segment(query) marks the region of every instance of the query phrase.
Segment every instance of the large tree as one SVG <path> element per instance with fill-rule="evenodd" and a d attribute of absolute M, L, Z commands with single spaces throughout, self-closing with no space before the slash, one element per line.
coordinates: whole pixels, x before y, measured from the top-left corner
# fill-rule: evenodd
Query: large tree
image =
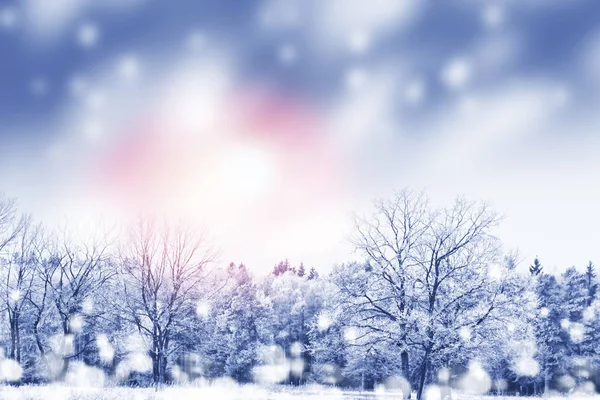
<path fill-rule="evenodd" d="M 8 316 L 10 343 L 8 356 L 21 363 L 21 343 L 22 319 L 27 317 L 27 306 L 29 306 L 29 300 L 35 287 L 36 267 L 35 250 L 36 243 L 39 239 L 40 227 L 33 224 L 30 218 L 25 218 L 18 232 L 11 244 L 6 245 L 8 255 L 0 274 L 2 278 L 2 294 L 4 306 Z"/>
<path fill-rule="evenodd" d="M 375 212 L 367 217 L 354 217 L 355 232 L 351 239 L 352 244 L 366 259 L 364 284 L 352 282 L 353 276 L 342 276 L 339 281 L 342 292 L 350 297 L 354 302 L 358 326 L 366 331 L 367 335 L 378 337 L 383 334 L 399 348 L 403 375 L 408 378 L 410 374 L 409 363 L 409 338 L 411 315 L 414 308 L 414 270 L 416 266 L 415 255 L 421 239 L 431 227 L 429 223 L 429 203 L 424 193 L 415 193 L 406 190 L 398 193 L 390 200 L 378 200 L 374 202 Z"/>
<path fill-rule="evenodd" d="M 57 377 L 65 377 L 71 360 L 84 358 L 92 349 L 95 342 L 94 329 L 97 319 L 102 317 L 103 311 L 94 306 L 95 301 L 116 273 L 110 249 L 111 245 L 108 234 L 99 230 L 83 239 L 73 239 L 73 232 L 65 228 L 61 232 L 54 232 L 46 244 L 48 250 L 41 250 L 47 255 L 38 257 L 39 286 L 42 292 L 41 299 L 32 302 L 40 318 L 47 301 L 53 306 L 53 315 L 59 325 L 58 331 L 45 345 L 47 350 L 51 350 L 50 358 L 52 364 L 60 364 L 60 368 L 56 368 Z"/>
<path fill-rule="evenodd" d="M 202 297 L 201 284 L 205 282 L 211 271 L 210 267 L 215 255 L 201 234 L 183 226 L 159 226 L 153 219 L 143 219 L 130 229 L 121 254 L 121 282 L 124 296 L 121 311 L 125 318 L 135 326 L 139 333 L 149 341 L 149 354 L 152 360 L 152 374 L 154 383 L 158 384 L 165 381 L 169 356 L 178 349 L 173 342 L 174 335 L 185 322 L 194 316 L 197 302 Z"/>
<path fill-rule="evenodd" d="M 429 369 L 447 363 L 448 355 L 462 332 L 467 332 L 475 338 L 483 330 L 485 322 L 493 318 L 508 300 L 503 293 L 502 274 L 495 277 L 491 267 L 498 268 L 500 249 L 498 240 L 490 234 L 499 219 L 486 204 L 474 203 L 459 199 L 449 208 L 431 208 L 425 194 L 406 191 L 397 192 L 391 200 L 376 201 L 374 215 L 356 218 L 356 227 L 352 242 L 366 259 L 364 267 L 351 269 L 345 274 L 343 268 L 337 275 L 336 282 L 351 312 L 349 322 L 363 332 L 359 341 L 368 346 L 384 341 L 395 344 L 400 353 L 402 375 L 417 385 L 417 396 L 421 399 Z M 413 353 L 419 360 L 412 361 L 408 358 Z"/>

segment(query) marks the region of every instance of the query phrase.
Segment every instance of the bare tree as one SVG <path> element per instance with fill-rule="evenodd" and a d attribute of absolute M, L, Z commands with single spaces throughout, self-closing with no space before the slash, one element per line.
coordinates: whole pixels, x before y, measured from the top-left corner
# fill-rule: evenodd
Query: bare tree
<path fill-rule="evenodd" d="M 121 311 L 125 318 L 135 326 L 140 334 L 149 339 L 151 346 L 149 353 L 152 360 L 153 380 L 157 385 L 165 381 L 168 356 L 177 349 L 172 342 L 174 331 L 194 312 L 202 283 L 205 282 L 211 271 L 210 267 L 215 257 L 214 252 L 207 246 L 203 235 L 181 226 L 175 227 L 166 226 L 159 228 L 153 219 L 141 219 L 129 232 L 128 239 L 123 248 L 121 259 L 121 274 L 124 299 Z"/>
<path fill-rule="evenodd" d="M 52 351 L 53 355 L 61 359 L 62 365 L 59 377 L 67 371 L 70 360 L 81 356 L 94 343 L 95 338 L 87 334 L 82 334 L 84 324 L 93 322 L 97 313 L 85 306 L 93 303 L 93 299 L 117 273 L 111 257 L 109 235 L 105 232 L 99 232 L 76 243 L 70 239 L 65 228 L 60 237 L 56 236 L 48 241 L 48 246 L 46 250 L 46 257 L 40 257 L 38 268 L 40 279 L 39 286 L 41 293 L 37 301 L 31 301 L 37 311 L 37 323 L 41 319 L 47 301 L 52 304 L 60 322 L 60 332 L 59 337 L 62 341 L 58 352 L 48 344 L 42 345 L 39 336 L 36 336 L 38 346 Z"/>
<path fill-rule="evenodd" d="M 9 198 L 0 193 L 0 256 L 2 255 L 3 249 L 17 237 L 25 222 L 26 217 L 17 218 L 16 200 L 13 198 Z"/>
<path fill-rule="evenodd" d="M 21 361 L 21 319 L 25 309 L 29 302 L 34 282 L 36 261 L 34 249 L 40 233 L 40 226 L 32 223 L 31 218 L 22 218 L 20 224 L 20 228 L 11 245 L 6 246 L 12 253 L 6 258 L 4 267 L 2 271 L 2 284 L 4 305 L 7 313 L 10 327 L 10 336 L 9 357 L 19 362 Z"/>
<path fill-rule="evenodd" d="M 50 266 L 58 261 L 53 258 L 54 256 L 49 245 L 49 239 L 46 232 L 41 232 L 33 250 L 35 263 L 35 273 L 30 294 L 27 299 L 30 304 L 31 314 L 33 319 L 32 324 L 32 331 L 37 348 L 41 356 L 44 357 L 46 350 L 43 337 L 40 330 L 43 328 L 43 322 L 49 311 L 48 300 L 50 288 L 50 284 L 49 280 L 50 276 L 47 272 L 54 268 Z"/>
<path fill-rule="evenodd" d="M 415 257 L 418 273 L 414 279 L 420 289 L 417 293 L 420 317 L 416 339 L 424 354 L 420 370 L 417 397 L 421 399 L 427 374 L 432 358 L 460 338 L 458 332 L 471 332 L 486 321 L 498 306 L 497 302 L 502 287 L 491 277 L 488 269 L 491 265 L 499 262 L 500 245 L 496 238 L 491 235 L 490 230 L 498 223 L 498 216 L 484 203 L 480 204 L 458 199 L 451 208 L 433 211 L 427 230 L 421 238 L 415 252 Z"/>
<path fill-rule="evenodd" d="M 376 201 L 374 214 L 365 218 L 355 218 L 355 233 L 351 240 L 355 247 L 366 260 L 366 265 L 357 271 L 357 265 L 349 265 L 348 275 L 342 270 L 337 273 L 336 282 L 344 297 L 351 323 L 362 332 L 357 344 L 366 348 L 386 341 L 396 346 L 400 353 L 402 375 L 417 385 L 417 398 L 421 398 L 429 369 L 434 361 L 443 359 L 444 351 L 459 340 L 458 331 L 475 330 L 494 314 L 501 300 L 502 285 L 490 278 L 489 267 L 499 261 L 499 242 L 489 233 L 499 220 L 486 204 L 470 203 L 459 198 L 451 208 L 437 209 L 431 208 L 425 195 L 404 190 L 396 193 L 393 199 Z M 411 366 L 409 354 L 421 361 Z"/>
<path fill-rule="evenodd" d="M 347 294 L 354 294 L 353 298 L 358 298 L 357 311 L 360 315 L 359 327 L 365 329 L 367 333 L 375 333 L 377 338 L 384 330 L 400 350 L 401 357 L 402 373 L 407 379 L 410 375 L 409 360 L 408 337 L 410 317 L 413 306 L 412 301 L 412 277 L 411 270 L 414 266 L 413 254 L 415 248 L 429 226 L 428 201 L 425 195 L 404 190 L 396 193 L 392 200 L 375 200 L 375 212 L 369 217 L 354 217 L 355 233 L 351 241 L 357 251 L 366 258 L 366 276 L 369 282 L 358 289 L 348 290 L 350 286 L 346 285 L 341 286 Z"/>
<path fill-rule="evenodd" d="M 0 194 L 0 275 L 2 279 L 3 298 L 4 308 L 8 315 L 10 328 L 10 336 L 9 357 L 19 361 L 21 357 L 20 332 L 20 318 L 23 305 L 23 291 L 28 292 L 28 282 L 32 276 L 28 258 L 30 254 L 23 254 L 29 251 L 29 233 L 27 229 L 31 224 L 30 218 L 23 215 L 17 216 L 16 200 Z M 16 243 L 15 248 L 11 246 Z"/>

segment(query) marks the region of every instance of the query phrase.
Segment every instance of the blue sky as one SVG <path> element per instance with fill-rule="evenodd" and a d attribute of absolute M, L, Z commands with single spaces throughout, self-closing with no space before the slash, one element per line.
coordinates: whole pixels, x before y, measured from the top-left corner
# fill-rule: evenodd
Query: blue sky
<path fill-rule="evenodd" d="M 518 248 L 526 265 L 537 254 L 550 268 L 583 267 L 588 259 L 600 259 L 595 229 L 600 223 L 596 205 L 600 198 L 596 183 L 600 169 L 597 107 L 600 78 L 600 3 L 592 0 L 499 1 L 335 0 L 206 1 L 112 0 L 100 3 L 89 0 L 0 1 L 0 191 L 18 197 L 22 208 L 44 221 L 104 218 L 124 219 L 141 209 L 202 221 L 222 249 L 224 261 L 236 260 L 266 271 L 282 257 L 323 268 L 353 258 L 344 240 L 350 211 L 367 212 L 370 200 L 404 187 L 427 190 L 434 202 L 445 203 L 457 195 L 490 200 L 506 218 L 498 232 L 508 249 Z"/>

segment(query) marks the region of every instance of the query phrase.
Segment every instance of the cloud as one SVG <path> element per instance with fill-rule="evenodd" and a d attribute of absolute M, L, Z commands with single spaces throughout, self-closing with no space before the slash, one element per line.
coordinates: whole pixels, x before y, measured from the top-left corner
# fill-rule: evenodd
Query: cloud
<path fill-rule="evenodd" d="M 0 10 L 0 28 L 8 30 L 15 27 L 19 21 L 20 16 L 17 10 L 13 7 L 2 7 Z"/>
<path fill-rule="evenodd" d="M 257 19 L 259 26 L 266 30 L 278 33 L 284 31 L 303 29 L 310 35 L 311 45 L 318 50 L 327 52 L 332 49 L 347 50 L 356 54 L 364 54 L 372 43 L 388 33 L 401 29 L 411 23 L 417 15 L 420 8 L 419 1 L 415 0 L 373 0 L 366 2 L 358 0 L 332 0 L 328 1 L 310 0 L 270 0 L 265 2 L 259 10 Z"/>
<path fill-rule="evenodd" d="M 25 19 L 27 22 L 26 26 L 36 39 L 41 40 L 53 39 L 63 33 L 74 22 L 80 17 L 91 11 L 114 12 L 120 12 L 132 7 L 142 4 L 146 0 L 105 0 L 100 2 L 92 0 L 55 0 L 51 1 L 43 0 L 23 0 L 22 5 Z"/>
<path fill-rule="evenodd" d="M 492 154 L 497 154 L 508 147 L 518 145 L 520 141 L 540 134 L 540 128 L 560 105 L 553 100 L 554 87 L 529 85 L 519 82 L 505 89 L 499 88 L 471 92 L 468 96 L 469 102 L 463 98 L 448 112 L 432 119 L 432 125 L 427 129 L 435 134 L 426 146 L 429 160 L 426 164 L 442 168 L 445 172 L 450 172 L 447 166 L 451 164 L 455 168 L 463 168 L 467 165 L 477 164 L 478 160 L 487 159 Z"/>
<path fill-rule="evenodd" d="M 366 141 L 371 141 L 375 138 L 390 132 L 396 123 L 393 117 L 392 112 L 396 97 L 398 83 L 393 78 L 374 72 L 368 73 L 362 69 L 353 69 L 346 76 L 347 90 L 342 92 L 332 107 L 329 115 L 331 127 L 330 131 L 334 133 L 334 138 L 336 145 L 351 150 L 364 145 Z"/>
<path fill-rule="evenodd" d="M 422 126 L 419 133 L 423 140 L 413 139 L 416 144 L 407 151 L 400 152 L 385 182 L 401 187 L 425 188 L 436 202 L 446 204 L 458 195 L 493 201 L 492 206 L 506 217 L 497 232 L 508 250 L 518 248 L 526 261 L 539 254 L 549 267 L 559 271 L 570 265 L 585 265 L 586 260 L 600 258 L 593 241 L 595 228 L 600 222 L 594 206 L 600 199 L 600 192 L 591 182 L 597 181 L 600 164 L 594 154 L 600 143 L 592 133 L 598 125 L 598 119 L 573 110 L 557 94 L 562 86 L 549 83 L 527 83 L 520 81 L 503 88 L 497 87 L 471 92 L 473 103 L 470 109 L 461 108 L 460 100 L 450 109 L 430 118 L 431 123 Z M 581 121 L 576 125 L 566 122 L 571 120 Z"/>
<path fill-rule="evenodd" d="M 15 171 L 43 169 L 53 176 L 40 183 L 39 176 L 23 176 L 18 171 L 12 178 L 19 183 L 11 186 L 11 193 L 21 197 L 28 186 L 45 195 L 27 195 L 26 209 L 44 221 L 54 225 L 65 214 L 72 220 L 90 220 L 102 215 L 108 220 L 126 220 L 143 211 L 202 223 L 226 250 L 225 254 L 255 265 L 271 264 L 286 256 L 319 262 L 325 248 L 332 249 L 339 243 L 339 237 L 325 232 L 336 232 L 343 210 L 339 200 L 344 188 L 340 157 L 325 139 L 321 111 L 302 98 L 248 82 L 239 72 L 238 66 L 225 46 L 217 46 L 206 37 L 203 51 L 183 48 L 158 58 L 139 49 L 134 55 L 112 57 L 85 75 L 76 74 L 68 84 L 70 94 L 60 108 L 64 111 L 57 121 L 45 123 L 59 134 L 47 136 L 46 149 L 41 156 L 18 160 Z M 297 242 L 304 238 L 308 249 L 299 248 Z"/>
<path fill-rule="evenodd" d="M 589 35 L 586 39 L 580 54 L 579 62 L 582 70 L 586 77 L 596 84 L 600 84 L 600 30 L 598 30 Z"/>
<path fill-rule="evenodd" d="M 396 0 L 372 0 L 368 2 L 340 0 L 333 0 L 320 2 L 317 10 L 319 27 L 335 37 L 346 39 L 357 32 L 366 32 L 376 35 L 387 29 L 397 29 L 409 22 L 417 10 L 418 2 L 411 0 L 400 1 Z"/>

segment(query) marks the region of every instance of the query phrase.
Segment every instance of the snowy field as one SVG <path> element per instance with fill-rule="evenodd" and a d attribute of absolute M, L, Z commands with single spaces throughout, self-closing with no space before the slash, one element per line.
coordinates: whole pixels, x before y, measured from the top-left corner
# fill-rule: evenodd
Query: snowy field
<path fill-rule="evenodd" d="M 278 388 L 272 389 L 251 385 L 231 387 L 218 387 L 214 386 L 200 387 L 169 387 L 156 391 L 151 388 L 127 388 L 123 387 L 95 388 L 72 387 L 61 385 L 49 385 L 45 386 L 26 386 L 20 387 L 0 386 L 0 400 L 165 400 L 169 399 L 182 400 L 213 400 L 247 400 L 272 399 L 276 400 L 297 399 L 338 399 L 343 400 L 394 399 L 402 399 L 402 393 L 345 391 L 333 388 L 316 387 L 296 388 Z M 472 400 L 528 399 L 528 397 L 478 396 L 454 392 L 453 399 Z M 562 396 L 545 397 L 548 400 L 572 398 L 573 399 L 600 399 L 600 396 L 578 395 L 574 396 Z"/>
<path fill-rule="evenodd" d="M 0 400 L 164 400 L 171 399 L 182 400 L 201 399 L 230 400 L 275 399 L 279 400 L 290 399 L 341 399 L 356 400 L 379 399 L 402 399 L 402 393 L 383 393 L 348 391 L 329 388 L 293 388 L 269 389 L 251 385 L 234 387 L 176 387 L 164 388 L 158 391 L 151 388 L 125 388 L 121 387 L 105 388 L 87 388 L 56 385 L 46 386 L 26 386 L 20 387 L 0 386 Z"/>

